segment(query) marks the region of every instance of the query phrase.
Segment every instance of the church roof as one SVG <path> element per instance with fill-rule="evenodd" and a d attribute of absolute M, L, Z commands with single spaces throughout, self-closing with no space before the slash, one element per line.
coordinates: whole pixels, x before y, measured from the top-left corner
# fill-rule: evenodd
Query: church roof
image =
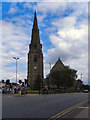
<path fill-rule="evenodd" d="M 63 70 L 65 67 L 61 60 L 60 59 L 59 57 L 58 59 L 54 66 L 52 67 L 51 72 L 57 70 Z"/>

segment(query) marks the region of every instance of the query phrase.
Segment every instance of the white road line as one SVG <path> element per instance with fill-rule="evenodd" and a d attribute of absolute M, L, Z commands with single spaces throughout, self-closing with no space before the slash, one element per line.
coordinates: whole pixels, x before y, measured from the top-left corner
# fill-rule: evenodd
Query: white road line
<path fill-rule="evenodd" d="M 90 109 L 90 107 L 77 107 L 80 109 Z"/>

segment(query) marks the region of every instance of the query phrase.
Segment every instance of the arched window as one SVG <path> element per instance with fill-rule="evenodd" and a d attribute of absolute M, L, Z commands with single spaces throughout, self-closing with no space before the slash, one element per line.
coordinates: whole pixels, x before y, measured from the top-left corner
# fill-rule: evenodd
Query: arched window
<path fill-rule="evenodd" d="M 34 58 L 34 62 L 37 62 L 37 56 L 35 54 Z"/>

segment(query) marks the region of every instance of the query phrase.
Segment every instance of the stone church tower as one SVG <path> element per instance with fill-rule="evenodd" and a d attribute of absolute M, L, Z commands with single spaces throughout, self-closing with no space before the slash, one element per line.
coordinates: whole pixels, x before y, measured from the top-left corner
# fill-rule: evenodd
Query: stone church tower
<path fill-rule="evenodd" d="M 39 32 L 37 20 L 36 12 L 35 10 L 34 20 L 32 32 L 31 40 L 31 44 L 29 46 L 28 61 L 28 74 L 27 78 L 28 80 L 28 84 L 29 84 L 31 88 L 33 88 L 34 82 L 38 74 L 40 75 L 41 79 L 43 79 L 43 57 L 42 48 L 42 44 L 40 42 Z"/>

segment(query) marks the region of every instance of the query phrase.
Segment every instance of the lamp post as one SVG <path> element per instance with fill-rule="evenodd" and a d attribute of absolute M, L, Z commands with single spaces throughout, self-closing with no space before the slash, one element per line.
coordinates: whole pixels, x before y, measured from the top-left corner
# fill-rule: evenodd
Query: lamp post
<path fill-rule="evenodd" d="M 17 92 L 17 60 L 20 58 L 16 57 L 14 57 L 12 58 L 16 60 L 16 94 Z"/>
<path fill-rule="evenodd" d="M 49 63 L 50 67 L 50 94 L 51 92 L 51 64 L 53 63 Z"/>

